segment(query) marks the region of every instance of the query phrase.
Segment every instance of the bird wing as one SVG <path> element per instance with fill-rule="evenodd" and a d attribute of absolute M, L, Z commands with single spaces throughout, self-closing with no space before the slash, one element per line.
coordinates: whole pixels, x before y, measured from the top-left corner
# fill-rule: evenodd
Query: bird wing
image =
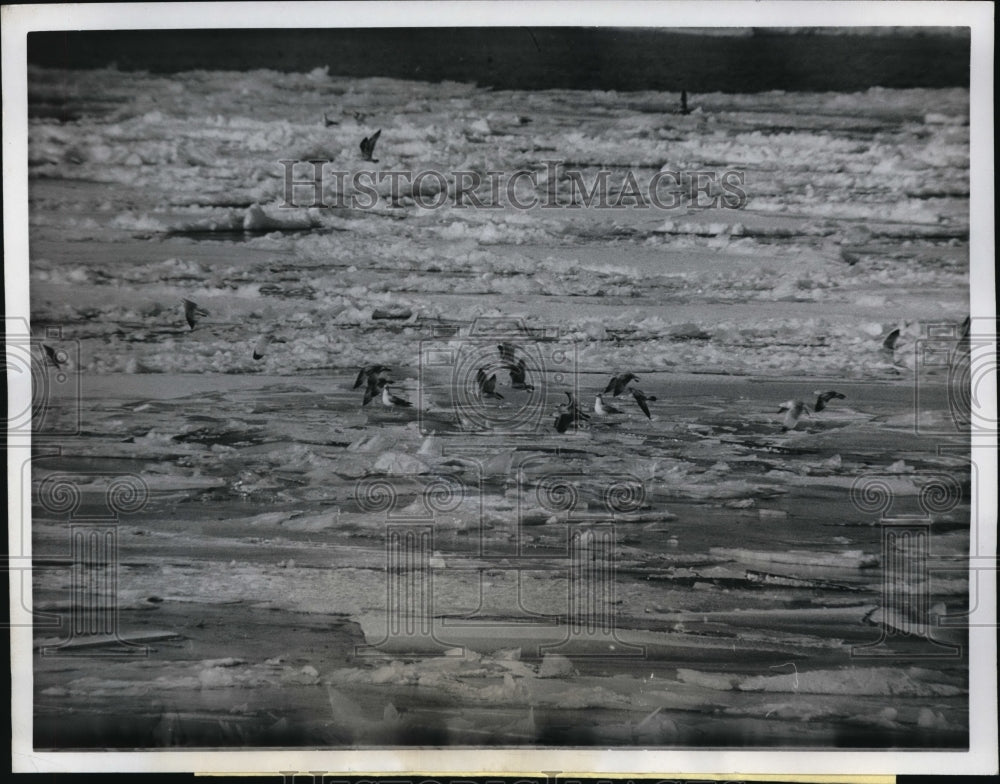
<path fill-rule="evenodd" d="M 650 412 L 645 397 L 641 391 L 633 389 L 633 396 L 640 408 L 647 417 L 651 419 Z"/>
<path fill-rule="evenodd" d="M 353 388 L 355 389 L 360 387 L 364 381 L 366 376 L 368 373 L 368 368 L 360 368 L 360 370 L 356 378 Z"/>
<path fill-rule="evenodd" d="M 617 394 L 613 392 L 618 381 L 618 376 L 613 376 L 608 383 L 602 394 L 606 394 L 610 393 Z"/>
<path fill-rule="evenodd" d="M 370 151 L 373 152 L 376 144 L 379 138 L 381 133 L 381 128 L 371 136 L 369 140 L 370 146 Z"/>
<path fill-rule="evenodd" d="M 900 330 L 897 328 L 890 332 L 883 342 L 883 347 L 887 349 L 894 349 L 900 335 Z"/>
<path fill-rule="evenodd" d="M 483 390 L 488 393 L 494 393 L 496 382 L 496 374 L 492 374 L 483 384 Z"/>
<path fill-rule="evenodd" d="M 573 417 L 571 413 L 562 413 L 557 418 L 555 424 L 556 430 L 560 433 L 565 433 Z"/>

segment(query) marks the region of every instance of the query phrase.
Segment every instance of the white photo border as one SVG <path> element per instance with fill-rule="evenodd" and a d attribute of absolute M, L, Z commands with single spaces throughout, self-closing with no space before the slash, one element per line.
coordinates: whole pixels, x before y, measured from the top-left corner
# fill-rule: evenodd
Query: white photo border
<path fill-rule="evenodd" d="M 28 318 L 27 35 L 31 31 L 145 29 L 356 27 L 363 18 L 365 27 L 594 26 L 636 27 L 961 26 L 971 27 L 970 118 L 971 316 L 995 317 L 994 171 L 993 166 L 993 4 L 985 2 L 751 2 L 746 0 L 710 2 L 614 2 L 610 0 L 498 2 L 156 3 L 3 6 L 3 126 L 4 256 L 7 317 Z M 329 771 L 340 774 L 481 775 L 539 775 L 543 771 L 562 771 L 561 778 L 599 774 L 650 775 L 663 778 L 678 774 L 850 774 L 987 773 L 997 771 L 996 565 L 979 573 L 980 602 L 970 631 L 969 751 L 644 750 L 640 749 L 406 749 L 314 751 L 261 751 L 36 752 L 32 747 L 32 655 L 30 627 L 11 628 L 12 700 L 12 768 L 14 772 L 229 772 Z M 979 552 L 996 553 L 997 487 L 993 480 L 973 484 L 979 512 Z M 9 552 L 30 560 L 30 504 L 13 490 L 8 499 Z M 8 432 L 8 488 L 21 487 L 21 464 L 31 455 L 30 444 L 20 437 L 15 447 Z M 997 476 L 996 436 L 991 441 L 975 440 L 978 478 Z M 23 409 L 23 400 L 30 400 L 30 380 L 8 379 L 9 413 Z M 30 596 L 21 596 L 20 574 L 11 570 L 11 613 L 30 606 Z M 995 376 L 991 396 L 988 389 L 982 414 L 996 420 Z"/>

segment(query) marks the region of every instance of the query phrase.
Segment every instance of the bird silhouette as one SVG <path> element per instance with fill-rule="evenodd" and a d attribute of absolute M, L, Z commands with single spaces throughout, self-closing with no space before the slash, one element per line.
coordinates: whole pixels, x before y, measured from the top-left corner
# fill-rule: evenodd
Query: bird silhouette
<path fill-rule="evenodd" d="M 191 330 L 193 330 L 199 317 L 206 317 L 209 315 L 207 311 L 201 308 L 194 302 L 188 299 L 183 299 L 185 318 Z"/>
<path fill-rule="evenodd" d="M 680 114 L 686 115 L 690 113 L 690 109 L 688 107 L 687 94 L 686 90 L 682 90 L 681 95 L 681 105 Z"/>
<path fill-rule="evenodd" d="M 846 399 L 845 395 L 835 391 L 832 390 L 828 391 L 816 391 L 813 393 L 817 396 L 813 411 L 820 412 L 826 408 L 828 402 L 834 399 Z"/>
<path fill-rule="evenodd" d="M 363 367 L 360 369 L 353 386 L 353 390 L 360 387 L 373 376 L 378 376 L 391 370 L 390 366 L 385 366 L 378 364 L 374 364 Z"/>
<path fill-rule="evenodd" d="M 614 397 L 618 397 L 627 387 L 630 382 L 639 380 L 637 376 L 630 372 L 626 372 L 618 375 L 613 376 L 604 390 L 603 394 L 610 394 Z"/>
<path fill-rule="evenodd" d="M 883 349 L 889 352 L 894 352 L 898 345 L 900 336 L 900 328 L 895 328 L 887 335 L 882 344 Z"/>
<path fill-rule="evenodd" d="M 375 146 L 381 134 L 381 129 L 374 133 L 371 137 L 364 137 L 360 144 L 363 160 L 373 162 L 378 162 L 378 159 L 374 159 L 373 157 Z"/>
<path fill-rule="evenodd" d="M 652 402 L 658 399 L 654 396 L 648 396 L 641 390 L 636 387 L 631 387 L 630 390 L 637 404 L 648 419 L 651 419 L 651 415 L 648 406 L 648 402 Z"/>
<path fill-rule="evenodd" d="M 560 433 L 565 433 L 571 425 L 575 428 L 578 426 L 579 420 L 574 411 L 566 410 L 565 404 L 562 404 L 555 420 L 555 429 Z"/>
<path fill-rule="evenodd" d="M 495 391 L 496 381 L 496 373 L 487 376 L 484 368 L 480 368 L 477 372 L 476 379 L 480 396 L 484 398 L 503 399 L 503 396 Z"/>
<path fill-rule="evenodd" d="M 522 358 L 515 363 L 507 366 L 511 381 L 511 387 L 514 389 L 524 390 L 529 392 L 534 390 L 534 386 L 526 382 L 526 376 L 527 370 L 525 360 Z"/>

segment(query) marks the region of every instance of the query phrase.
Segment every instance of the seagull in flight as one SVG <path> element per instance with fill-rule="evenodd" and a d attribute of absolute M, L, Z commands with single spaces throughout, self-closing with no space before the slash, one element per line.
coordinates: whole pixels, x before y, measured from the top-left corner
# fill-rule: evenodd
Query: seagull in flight
<path fill-rule="evenodd" d="M 820 391 L 818 390 L 813 392 L 817 396 L 813 411 L 818 412 L 824 410 L 829 402 L 834 399 L 845 399 L 846 395 L 832 390 L 828 391 Z"/>
<path fill-rule="evenodd" d="M 185 318 L 191 330 L 193 330 L 199 317 L 208 317 L 208 312 L 201 308 L 194 302 L 188 299 L 183 299 Z"/>
<path fill-rule="evenodd" d="M 390 367 L 378 364 L 364 366 L 360 369 L 353 386 L 353 390 L 361 387 L 366 381 L 370 383 L 371 377 L 377 377 L 384 373 L 388 373 L 391 369 Z"/>
<path fill-rule="evenodd" d="M 526 374 L 527 370 L 525 361 L 522 357 L 515 364 L 511 364 L 507 366 L 511 381 L 511 387 L 514 389 L 524 390 L 530 392 L 534 390 L 534 386 L 526 382 Z"/>
<path fill-rule="evenodd" d="M 895 328 L 887 335 L 882 344 L 882 349 L 891 354 L 893 353 L 899 344 L 900 332 L 900 328 Z"/>
<path fill-rule="evenodd" d="M 325 127 L 335 126 L 339 125 L 339 121 L 330 119 L 327 113 L 324 111 L 323 118 Z"/>
<path fill-rule="evenodd" d="M 373 155 L 376 143 L 379 138 L 381 133 L 381 128 L 370 137 L 366 137 L 361 141 L 360 146 L 363 160 L 371 162 L 378 162 L 378 159 L 374 159 Z"/>
<path fill-rule="evenodd" d="M 502 400 L 503 396 L 495 391 L 496 381 L 496 375 L 495 373 L 487 377 L 485 370 L 481 367 L 477 372 L 476 380 L 479 388 L 479 393 L 481 397 Z"/>
<path fill-rule="evenodd" d="M 638 377 L 629 371 L 625 373 L 613 376 L 604 390 L 603 394 L 610 394 L 614 397 L 618 397 L 628 386 L 631 381 L 639 381 Z"/>
<path fill-rule="evenodd" d="M 797 400 L 788 400 L 779 407 L 778 412 L 787 412 L 782 423 L 782 432 L 790 431 L 796 428 L 803 413 L 809 414 L 809 410 L 804 402 Z"/>
<path fill-rule="evenodd" d="M 649 420 L 651 417 L 648 406 L 648 402 L 652 402 L 658 399 L 654 396 L 648 396 L 641 390 L 636 387 L 631 387 L 630 390 L 637 404 Z"/>

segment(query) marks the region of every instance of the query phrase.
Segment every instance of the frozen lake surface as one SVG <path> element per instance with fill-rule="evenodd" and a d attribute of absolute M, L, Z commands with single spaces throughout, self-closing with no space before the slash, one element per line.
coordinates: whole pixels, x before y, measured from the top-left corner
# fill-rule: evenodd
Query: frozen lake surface
<path fill-rule="evenodd" d="M 118 525 L 117 597 L 121 635 L 138 641 L 151 632 L 148 657 L 35 657 L 35 747 L 486 745 L 964 748 L 968 740 L 968 668 L 960 628 L 938 628 L 912 650 L 894 632 L 923 621 L 882 608 L 885 562 L 880 518 L 851 489 L 877 478 L 898 515 L 919 515 L 931 541 L 927 568 L 899 589 L 937 617 L 968 610 L 969 468 L 964 454 L 938 451 L 953 415 L 949 373 L 915 375 L 915 356 L 928 322 L 957 326 L 969 311 L 969 91 L 962 89 L 690 95 L 691 114 L 679 114 L 677 93 L 489 90 L 466 84 L 333 77 L 326 73 L 192 71 L 175 75 L 30 69 L 31 310 L 33 335 L 68 357 L 69 383 L 53 378 L 32 465 L 35 610 L 65 614 L 70 607 L 67 517 L 50 495 L 62 476 L 79 488 L 82 510 L 100 511 L 114 476 L 138 476 L 149 498 Z M 406 190 L 369 208 L 283 208 L 284 160 L 327 159 L 331 170 L 536 171 L 537 186 L 518 184 L 522 199 L 560 189 L 557 209 L 425 208 Z M 664 170 L 744 173 L 744 207 L 700 206 L 680 192 L 677 207 L 573 208 L 566 169 L 590 180 L 605 169 L 614 202 L 629 171 L 642 183 Z M 533 390 L 515 389 L 501 369 L 493 401 L 478 397 L 472 378 L 507 339 L 528 359 Z M 362 404 L 357 369 L 374 362 L 392 367 L 393 392 L 415 403 L 402 410 Z M 652 401 L 648 420 L 627 394 L 612 401 L 623 413 L 598 416 L 591 407 L 613 372 L 633 371 Z M 829 388 L 845 394 L 784 433 L 779 405 Z M 571 389 L 592 416 L 583 428 L 558 434 L 552 421 Z M 930 505 L 921 490 L 930 476 L 953 479 L 962 498 Z M 324 180 L 324 201 L 351 199 L 350 177 Z M 362 162 L 357 143 L 379 128 L 378 163 Z M 66 627 L 38 625 L 38 648 L 66 639 Z M 184 320 L 183 297 L 206 311 L 192 330 Z M 900 348 L 885 352 L 882 339 L 899 328 Z M 547 160 L 565 163 L 551 180 Z"/>

